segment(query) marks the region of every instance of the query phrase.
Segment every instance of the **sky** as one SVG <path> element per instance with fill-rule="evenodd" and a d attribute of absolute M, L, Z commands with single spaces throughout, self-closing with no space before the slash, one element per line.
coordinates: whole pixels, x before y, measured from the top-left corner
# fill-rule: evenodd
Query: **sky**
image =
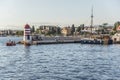
<path fill-rule="evenodd" d="M 35 26 L 47 24 L 48 25 L 58 25 L 64 27 L 64 26 L 68 26 L 73 24 L 77 25 L 76 26 L 81 24 L 90 25 L 91 8 L 93 5 L 94 21 L 94 25 L 102 24 L 104 23 L 113 24 L 117 21 L 120 21 L 120 0 L 0 0 L 0 28 L 6 29 L 9 28 L 15 28 L 20 29 L 18 28 L 23 28 L 26 23 L 30 24 L 31 25 L 35 25 Z"/>

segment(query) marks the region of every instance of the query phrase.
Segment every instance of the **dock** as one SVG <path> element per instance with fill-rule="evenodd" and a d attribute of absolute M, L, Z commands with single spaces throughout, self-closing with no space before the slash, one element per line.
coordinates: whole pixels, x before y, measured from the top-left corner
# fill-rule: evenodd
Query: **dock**
<path fill-rule="evenodd" d="M 80 43 L 81 39 L 82 38 L 78 37 L 73 36 L 75 37 L 71 36 L 63 37 L 64 36 L 56 37 L 48 37 L 44 36 L 46 37 L 38 37 L 36 38 L 34 37 L 31 42 L 31 45 L 35 45 L 48 44 L 61 44 L 74 43 Z M 24 44 L 24 41 L 19 41 L 18 44 Z"/>
<path fill-rule="evenodd" d="M 61 44 L 74 43 L 80 43 L 80 41 L 69 40 L 61 41 L 55 41 L 47 40 L 49 41 L 45 40 L 47 41 L 33 41 L 32 44 L 34 45 L 47 44 Z"/>
<path fill-rule="evenodd" d="M 34 37 L 29 45 L 39 45 L 52 44 L 63 44 L 74 43 L 87 44 L 112 44 L 112 40 L 108 40 L 104 39 L 103 40 L 99 39 L 96 39 L 92 38 L 94 39 L 87 38 L 83 38 L 79 36 L 68 36 L 62 37 L 64 36 L 54 37 L 56 36 L 52 37 L 43 36 L 45 37 L 38 37 L 38 35 L 36 39 L 36 37 Z M 19 44 L 25 44 L 25 42 L 24 41 L 20 41 L 20 42 L 17 43 Z"/>

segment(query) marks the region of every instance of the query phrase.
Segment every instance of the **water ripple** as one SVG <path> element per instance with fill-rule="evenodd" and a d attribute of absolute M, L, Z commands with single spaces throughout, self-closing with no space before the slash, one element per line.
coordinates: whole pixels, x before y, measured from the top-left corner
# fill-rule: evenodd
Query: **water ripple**
<path fill-rule="evenodd" d="M 120 56 L 119 51 L 120 53 L 120 46 L 118 45 L 112 45 L 108 46 L 102 45 L 91 45 L 73 44 L 68 44 L 48 45 L 42 45 L 26 47 L 22 45 L 18 45 L 13 47 L 9 47 L 5 46 L 5 42 L 7 41 L 7 38 L 4 38 L 0 39 L 0 80 L 120 80 Z M 13 38 L 11 39 L 18 40 L 23 38 L 21 38 L 11 37 Z"/>

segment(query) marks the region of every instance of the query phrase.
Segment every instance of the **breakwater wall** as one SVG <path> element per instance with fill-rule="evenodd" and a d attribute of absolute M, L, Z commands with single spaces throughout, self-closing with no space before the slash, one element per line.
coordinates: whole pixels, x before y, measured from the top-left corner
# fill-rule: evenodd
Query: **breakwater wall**
<path fill-rule="evenodd" d="M 40 37 L 36 36 L 38 37 L 33 37 L 31 43 L 33 45 L 46 44 L 59 44 L 72 43 L 80 43 L 81 38 L 78 36 L 70 36 L 62 37 L 64 36 L 56 37 L 45 37 L 47 36 L 43 37 Z M 21 42 L 17 42 L 20 44 L 24 44 L 24 41 L 19 41 Z"/>
<path fill-rule="evenodd" d="M 79 37 L 73 36 L 65 37 L 61 36 L 63 37 L 38 37 L 38 39 L 34 38 L 33 39 L 32 44 L 57 44 L 70 43 L 80 43 L 81 38 Z"/>

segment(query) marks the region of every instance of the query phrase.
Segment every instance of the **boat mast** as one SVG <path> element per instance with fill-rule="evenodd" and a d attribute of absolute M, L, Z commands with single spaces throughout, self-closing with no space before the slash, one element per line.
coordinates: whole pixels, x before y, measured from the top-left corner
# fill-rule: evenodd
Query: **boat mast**
<path fill-rule="evenodd" d="M 93 13 L 93 7 L 92 5 L 91 14 L 91 27 L 90 25 L 91 29 L 91 34 L 92 36 L 92 32 L 93 24 L 93 16 L 94 18 Z"/>

